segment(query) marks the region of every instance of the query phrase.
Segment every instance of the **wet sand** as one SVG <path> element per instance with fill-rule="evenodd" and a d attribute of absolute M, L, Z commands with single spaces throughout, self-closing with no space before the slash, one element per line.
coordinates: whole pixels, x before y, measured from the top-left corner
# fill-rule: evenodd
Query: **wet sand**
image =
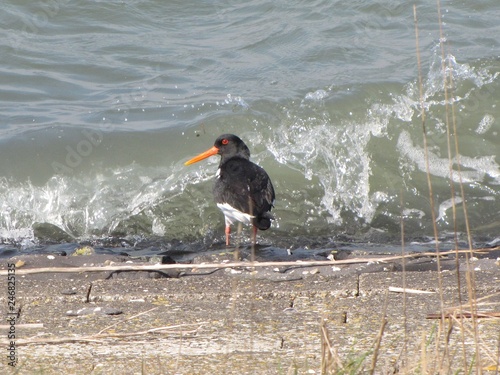
<path fill-rule="evenodd" d="M 386 314 L 386 322 L 380 346 L 375 373 L 395 373 L 406 367 L 410 373 L 423 363 L 422 341 L 436 336 L 440 320 L 427 318 L 442 311 L 436 259 L 424 256 L 405 260 L 405 274 L 400 260 L 377 263 L 375 255 L 370 263 L 304 266 L 300 264 L 259 268 L 243 267 L 155 271 L 40 273 L 23 275 L 23 270 L 42 267 L 69 267 L 142 264 L 145 260 L 110 255 L 65 256 L 29 255 L 3 260 L 1 269 L 6 271 L 8 262 L 25 262 L 16 271 L 16 308 L 22 306 L 16 325 L 16 368 L 10 367 L 5 355 L 8 351 L 7 328 L 3 328 L 0 340 L 4 349 L 0 369 L 1 373 L 88 374 L 258 374 L 321 373 L 322 348 L 326 347 L 322 331 L 327 332 L 335 364 L 346 366 L 367 357 L 357 372 L 362 373 L 370 368 L 376 341 Z M 466 306 L 471 297 L 467 292 L 467 280 L 474 279 L 476 299 L 496 293 L 500 287 L 496 252 L 473 260 L 468 267 L 463 258 L 443 258 L 441 276 L 443 306 L 453 312 L 458 304 L 457 264 L 459 268 L 462 302 Z M 495 318 L 478 319 L 482 367 L 492 366 L 499 344 Z M 449 337 L 451 371 L 463 369 L 462 336 L 456 325 Z M 225 263 L 232 260 L 233 254 L 221 253 L 196 257 L 192 264 L 207 262 Z M 425 362 L 431 369 L 438 353 L 434 343 L 427 343 Z M 467 331 L 465 348 L 469 364 L 476 349 L 471 331 Z M 407 288 L 415 289 L 426 294 L 403 294 L 393 288 L 403 288 L 403 274 Z M 343 261 L 367 255 L 352 253 L 342 255 Z M 7 293 L 0 293 L 0 302 L 7 312 Z M 480 306 L 480 311 L 493 312 L 498 309 L 493 305 Z M 463 319 L 464 326 L 472 330 L 471 319 Z M 492 296 L 486 302 L 497 303 L 498 297 Z M 30 323 L 44 326 L 27 327 Z M 7 291 L 6 277 L 4 283 L 3 289 Z"/>

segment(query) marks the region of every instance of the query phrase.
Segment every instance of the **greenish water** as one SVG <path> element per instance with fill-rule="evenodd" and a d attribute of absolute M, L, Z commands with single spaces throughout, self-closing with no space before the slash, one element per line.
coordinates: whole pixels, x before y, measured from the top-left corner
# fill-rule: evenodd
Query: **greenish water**
<path fill-rule="evenodd" d="M 36 252 L 40 243 L 39 228 L 51 228 L 43 240 L 55 242 L 103 241 L 112 237 L 159 240 L 162 248 L 176 241 L 206 247 L 223 239 L 223 217 L 212 201 L 211 188 L 218 162 L 216 158 L 186 168 L 182 162 L 211 146 L 219 133 L 236 133 L 250 146 L 253 160 L 265 168 L 272 178 L 277 196 L 273 228 L 261 234 L 263 243 L 279 246 L 303 240 L 324 244 L 343 239 L 351 241 L 399 240 L 402 216 L 407 239 L 425 243 L 433 234 L 423 142 L 412 2 L 389 1 L 233 2 L 221 1 L 110 1 L 56 0 L 38 3 L 8 0 L 3 7 L 0 46 L 0 242 Z M 445 240 L 455 230 L 451 194 L 457 207 L 456 229 L 463 234 L 465 225 L 459 182 L 463 183 L 469 220 L 476 242 L 494 241 L 498 231 L 500 169 L 497 153 L 499 148 L 500 50 L 500 3 L 494 0 L 477 3 L 441 2 L 445 49 L 442 55 L 436 3 L 417 4 L 430 170 L 434 192 L 436 224 Z M 450 181 L 442 62 L 453 81 L 446 100 L 453 106 L 457 130 L 451 129 L 452 173 Z M 455 135 L 459 142 L 459 158 L 455 154 Z"/>

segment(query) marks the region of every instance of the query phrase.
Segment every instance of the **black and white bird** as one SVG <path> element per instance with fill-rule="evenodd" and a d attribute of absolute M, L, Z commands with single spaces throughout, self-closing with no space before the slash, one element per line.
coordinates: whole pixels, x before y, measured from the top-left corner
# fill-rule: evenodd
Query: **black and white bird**
<path fill-rule="evenodd" d="M 266 230 L 270 228 L 272 216 L 270 212 L 274 204 L 275 198 L 274 188 L 268 175 L 264 169 L 250 161 L 250 151 L 244 142 L 234 134 L 223 134 L 217 138 L 212 148 L 187 161 L 185 165 L 192 164 L 216 154 L 221 156 L 220 164 L 216 173 L 216 179 L 213 191 L 215 202 L 225 216 L 225 223 L 226 245 L 229 246 L 231 226 L 235 221 L 253 225 L 253 240 L 255 244 L 257 229 Z"/>

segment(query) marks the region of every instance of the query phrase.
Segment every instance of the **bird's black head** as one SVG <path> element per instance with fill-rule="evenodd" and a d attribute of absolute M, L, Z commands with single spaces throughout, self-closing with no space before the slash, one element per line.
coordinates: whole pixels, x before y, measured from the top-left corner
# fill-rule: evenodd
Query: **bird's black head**
<path fill-rule="evenodd" d="M 185 162 L 185 165 L 189 165 L 197 162 L 213 155 L 219 154 L 221 157 L 221 165 L 227 160 L 233 157 L 238 157 L 249 160 L 250 156 L 250 152 L 248 148 L 245 144 L 240 138 L 235 135 L 231 134 L 223 134 L 217 138 L 213 147 L 206 151 Z"/>
<path fill-rule="evenodd" d="M 246 159 L 250 159 L 250 151 L 244 142 L 240 138 L 235 135 L 231 134 L 223 134 L 217 138 L 213 146 L 218 149 L 218 154 L 221 155 L 221 163 L 225 160 L 235 156 L 240 157 Z"/>

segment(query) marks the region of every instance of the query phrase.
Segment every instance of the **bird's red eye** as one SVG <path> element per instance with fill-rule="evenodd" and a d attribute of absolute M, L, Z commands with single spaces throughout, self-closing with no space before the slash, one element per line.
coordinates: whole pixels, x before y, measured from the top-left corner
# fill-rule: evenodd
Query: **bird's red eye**
<path fill-rule="evenodd" d="M 221 143 L 224 145 L 227 145 L 229 143 L 228 139 L 223 139 Z"/>

